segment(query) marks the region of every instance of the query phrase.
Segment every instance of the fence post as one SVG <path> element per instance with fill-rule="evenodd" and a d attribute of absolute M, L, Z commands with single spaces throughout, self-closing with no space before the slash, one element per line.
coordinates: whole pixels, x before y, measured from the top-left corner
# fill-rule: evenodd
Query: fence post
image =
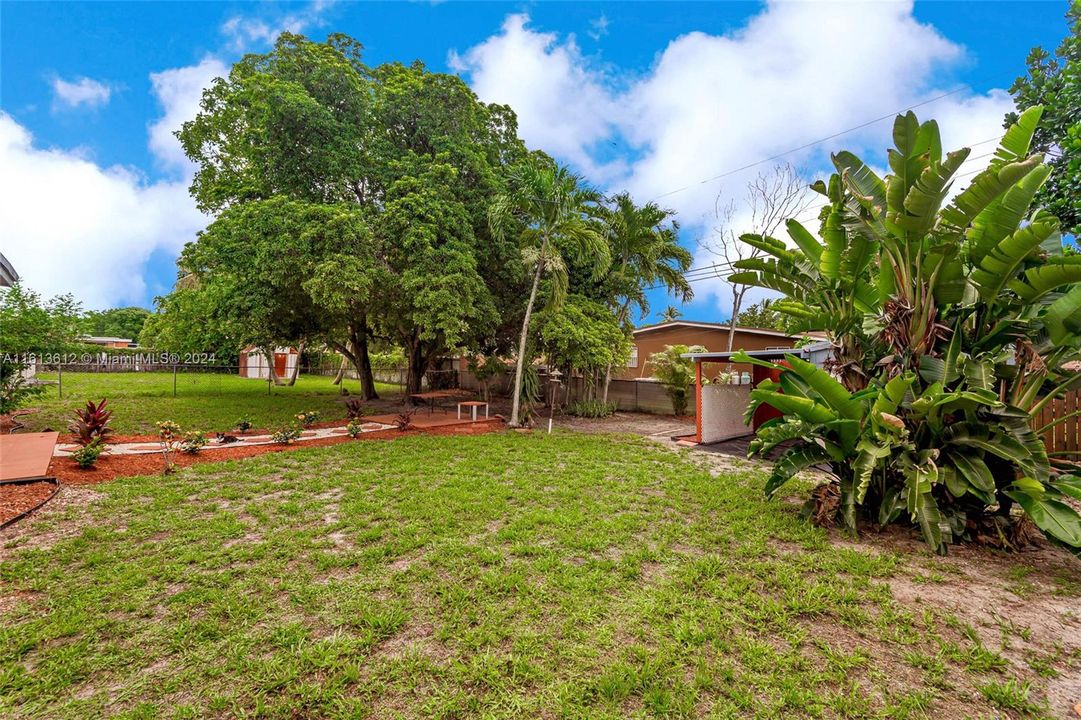
<path fill-rule="evenodd" d="M 174 362 L 173 383 L 173 393 L 175 399 L 177 396 L 177 366 Z"/>
<path fill-rule="evenodd" d="M 58 388 L 59 396 L 62 400 L 63 397 L 62 380 L 62 370 L 63 364 L 58 364 Z"/>

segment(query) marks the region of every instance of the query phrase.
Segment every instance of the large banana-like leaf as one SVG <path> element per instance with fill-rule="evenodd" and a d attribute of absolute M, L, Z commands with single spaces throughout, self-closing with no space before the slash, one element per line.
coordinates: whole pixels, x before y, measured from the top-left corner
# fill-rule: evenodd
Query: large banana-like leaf
<path fill-rule="evenodd" d="M 892 378 L 878 395 L 874 404 L 874 411 L 880 414 L 885 413 L 894 414 L 909 392 L 916 378 L 915 373 L 907 372 Z"/>
<path fill-rule="evenodd" d="M 975 389 L 992 390 L 995 382 L 994 363 L 988 361 L 978 360 L 971 358 L 966 358 L 962 365 L 962 373 L 968 385 Z"/>
<path fill-rule="evenodd" d="M 985 493 L 994 493 L 996 488 L 993 475 L 984 460 L 977 454 L 961 452 L 953 452 L 948 457 L 948 462 L 969 485 Z"/>
<path fill-rule="evenodd" d="M 1044 295 L 1065 285 L 1081 282 L 1081 256 L 1074 255 L 1058 257 L 1048 260 L 1044 264 L 1026 271 L 1024 275 L 1024 281 L 1014 280 L 1009 283 L 1009 288 L 1015 292 L 1021 299 L 1029 303 L 1033 303 Z"/>
<path fill-rule="evenodd" d="M 1028 474 L 1032 475 L 1036 474 L 1036 467 L 1028 450 L 1022 443 L 1012 436 L 1000 431 L 995 433 L 986 425 L 972 422 L 954 423 L 943 432 L 944 442 L 963 447 L 976 448 L 1000 457 L 1019 466 Z"/>
<path fill-rule="evenodd" d="M 965 271 L 965 266 L 959 255 L 956 245 L 948 245 L 930 250 L 926 253 L 924 262 L 932 269 L 933 282 L 932 289 L 935 301 L 940 304 L 950 304 L 961 303 L 964 299 L 968 281 Z"/>
<path fill-rule="evenodd" d="M 937 468 L 931 463 L 922 463 L 911 467 L 907 474 L 905 486 L 906 505 L 910 515 L 918 524 L 926 542 L 939 554 L 945 554 L 946 548 L 943 538 L 943 531 L 948 533 L 949 529 L 932 494 L 932 488 L 938 477 Z"/>
<path fill-rule="evenodd" d="M 850 152 L 842 151 L 832 156 L 833 163 L 851 191 L 861 199 L 867 201 L 860 203 L 875 215 L 881 217 L 886 211 L 886 186 L 884 181 L 859 158 Z"/>
<path fill-rule="evenodd" d="M 971 152 L 968 147 L 948 154 L 945 161 L 940 164 L 934 163 L 925 169 L 905 197 L 902 212 L 900 207 L 890 217 L 891 221 L 899 227 L 920 236 L 926 233 L 935 223 L 940 205 L 949 191 L 952 177 Z"/>
<path fill-rule="evenodd" d="M 1041 164 L 1041 157 L 1032 157 L 1026 160 L 999 167 L 990 167 L 974 177 L 970 186 L 956 196 L 949 206 L 943 210 L 940 216 L 944 222 L 960 229 L 966 229 L 973 219 L 1005 192 Z"/>
<path fill-rule="evenodd" d="M 892 444 L 887 441 L 879 441 L 869 437 L 857 443 L 856 456 L 852 464 L 856 503 L 861 504 L 863 503 L 874 472 L 878 468 L 881 461 L 889 457 L 893 451 Z"/>
<path fill-rule="evenodd" d="M 1081 285 L 1075 285 L 1067 293 L 1050 304 L 1043 318 L 1045 326 L 1052 340 L 1057 344 L 1064 344 L 1073 336 L 1081 334 Z"/>
<path fill-rule="evenodd" d="M 838 419 L 837 414 L 824 405 L 816 402 L 809 398 L 790 395 L 771 390 L 764 389 L 760 386 L 750 392 L 750 396 L 753 400 L 770 405 L 785 415 L 794 415 L 808 422 L 820 424 Z"/>
<path fill-rule="evenodd" d="M 1051 166 L 1040 165 L 1014 185 L 972 220 L 972 228 L 968 231 L 966 247 L 971 261 L 977 263 L 1003 239 L 1015 231 L 1020 223 L 1028 214 L 1029 208 L 1036 193 L 1046 180 L 1051 171 Z"/>
<path fill-rule="evenodd" d="M 993 167 L 1001 167 L 1022 159 L 1028 154 L 1032 139 L 1043 113 L 1043 106 L 1038 105 L 1030 108 L 1021 113 L 1016 122 L 1008 128 L 1002 139 L 990 164 Z"/>
<path fill-rule="evenodd" d="M 1081 548 L 1081 517 L 1072 507 L 1044 493 L 1030 493 L 1015 485 L 1013 489 L 1005 491 L 1008 496 L 1017 501 L 1037 526 L 1047 534 L 1061 542 L 1074 548 Z"/>
<path fill-rule="evenodd" d="M 790 219 L 786 221 L 786 227 L 791 238 L 804 255 L 814 263 L 815 267 L 819 265 L 819 260 L 823 250 L 821 243 L 802 225 L 794 219 Z"/>
<path fill-rule="evenodd" d="M 995 297 L 1009 281 L 1013 279 L 1024 260 L 1039 249 L 1042 242 L 1049 235 L 1057 231 L 1057 223 L 1050 220 L 1039 220 L 1019 229 L 1011 235 L 1002 240 L 981 260 L 978 268 L 974 270 L 971 276 L 980 293 L 982 299 L 989 300 Z"/>
<path fill-rule="evenodd" d="M 1056 490 L 1077 500 L 1081 500 L 1081 478 L 1074 476 L 1060 476 L 1050 483 Z"/>
<path fill-rule="evenodd" d="M 784 357 L 791 367 L 791 371 L 798 375 L 825 403 L 829 407 L 841 417 L 846 419 L 857 420 L 863 416 L 863 408 L 860 402 L 853 399 L 851 393 L 840 383 L 819 367 L 794 355 L 788 354 Z"/>
<path fill-rule="evenodd" d="M 847 245 L 847 235 L 844 228 L 842 211 L 837 207 L 827 216 L 823 224 L 822 235 L 825 244 L 825 248 L 819 259 L 819 271 L 823 278 L 835 280 L 841 276 L 841 266 Z"/>
<path fill-rule="evenodd" d="M 773 471 L 765 487 L 765 493 L 767 497 L 772 497 L 776 492 L 780 488 L 799 472 L 813 466 L 830 461 L 829 457 L 819 446 L 807 443 L 791 448 L 783 453 L 774 465 Z"/>
<path fill-rule="evenodd" d="M 796 263 L 801 259 L 788 249 L 784 242 L 773 237 L 756 234 L 744 234 L 740 236 L 740 241 L 746 244 L 756 248 L 784 262 Z"/>
<path fill-rule="evenodd" d="M 960 375 L 958 366 L 960 357 L 961 337 L 961 330 L 959 325 L 953 332 L 945 355 L 941 358 L 925 355 L 920 358 L 920 375 L 927 383 L 940 383 L 944 385 L 948 385 L 955 381 Z"/>
<path fill-rule="evenodd" d="M 762 425 L 756 432 L 756 437 L 749 443 L 748 457 L 767 454 L 778 445 L 785 442 L 813 434 L 817 426 L 805 422 L 797 418 L 775 418 L 774 420 Z"/>

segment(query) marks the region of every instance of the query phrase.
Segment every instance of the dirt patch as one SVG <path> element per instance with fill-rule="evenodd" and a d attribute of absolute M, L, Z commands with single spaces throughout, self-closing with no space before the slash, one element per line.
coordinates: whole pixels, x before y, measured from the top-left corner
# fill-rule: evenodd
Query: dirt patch
<path fill-rule="evenodd" d="M 38 511 L 0 531 L 0 561 L 5 560 L 15 552 L 28 549 L 37 550 L 47 550 L 60 541 L 80 534 L 90 522 L 88 508 L 103 496 L 89 487 L 71 487 L 62 485 L 56 495 Z"/>
<path fill-rule="evenodd" d="M 287 445 L 273 444 L 215 449 L 194 455 L 179 453 L 173 454 L 173 462 L 181 468 L 198 463 L 233 460 L 256 456 L 271 452 L 281 452 L 313 447 L 320 447 L 349 442 L 375 440 L 389 440 L 408 434 L 453 435 L 471 435 L 494 431 L 503 427 L 503 420 L 493 419 L 469 425 L 435 427 L 409 431 L 387 430 L 363 433 L 355 440 L 346 436 L 313 439 Z M 65 484 L 76 485 L 96 484 L 119 477 L 161 474 L 164 462 L 162 456 L 156 453 L 136 455 L 103 455 L 92 469 L 81 469 L 70 457 L 55 457 L 50 465 L 49 474 L 61 479 Z"/>
<path fill-rule="evenodd" d="M 57 489 L 56 484 L 49 482 L 35 482 L 31 483 L 8 483 L 0 484 L 0 524 L 5 523 L 36 507 L 52 496 Z"/>
<path fill-rule="evenodd" d="M 629 434 L 648 437 L 669 438 L 674 436 L 695 434 L 695 422 L 693 417 L 682 417 L 644 413 L 618 412 L 606 418 L 582 418 L 566 415 L 559 416 L 554 424 L 557 428 L 574 430 L 579 432 Z"/>

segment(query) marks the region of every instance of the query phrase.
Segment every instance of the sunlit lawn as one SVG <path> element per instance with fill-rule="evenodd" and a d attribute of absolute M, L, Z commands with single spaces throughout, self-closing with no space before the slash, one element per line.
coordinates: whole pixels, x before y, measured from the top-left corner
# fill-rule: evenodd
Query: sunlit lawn
<path fill-rule="evenodd" d="M 318 410 L 326 420 L 344 417 L 339 387 L 333 385 L 330 377 L 300 375 L 295 386 L 273 386 L 268 393 L 268 382 L 255 379 L 242 378 L 235 374 L 195 373 L 179 373 L 176 377 L 176 398 L 173 373 L 65 373 L 62 380 L 63 398 L 57 385 L 49 385 L 44 395 L 31 401 L 30 406 L 40 408 L 41 412 L 27 417 L 27 430 L 34 431 L 48 427 L 65 432 L 73 410 L 91 399 L 95 401 L 106 398 L 114 412 L 112 426 L 116 432 L 128 434 L 156 432 L 156 422 L 170 419 L 185 428 L 212 431 L 228 431 L 241 416 L 250 416 L 258 427 L 276 427 L 286 424 L 295 414 L 308 410 Z M 378 385 L 380 394 L 394 395 L 400 392 L 397 386 Z M 357 381 L 349 380 L 346 387 L 353 392 L 360 390 Z M 57 381 L 56 373 L 39 375 L 40 380 Z"/>
<path fill-rule="evenodd" d="M 930 607 L 915 613 L 895 602 L 883 581 L 901 568 L 898 556 L 831 546 L 827 534 L 800 521 L 793 504 L 763 501 L 758 471 L 713 477 L 692 459 L 636 439 L 596 435 L 497 433 L 466 437 L 409 436 L 391 442 L 367 441 L 188 468 L 173 476 L 130 478 L 99 486 L 103 499 L 48 521 L 67 531 L 46 549 L 33 549 L 33 537 L 9 542 L 0 571 L 1 595 L 20 593 L 0 614 L 0 717 L 406 717 L 410 718 L 641 717 L 935 717 L 943 702 L 979 717 L 997 717 L 998 707 L 972 688 L 978 685 L 1001 691 L 998 708 L 1016 702 L 1034 716 L 1043 712 L 1003 674 L 1004 660 L 954 620 Z M 40 517 L 34 532 L 51 531 Z"/>

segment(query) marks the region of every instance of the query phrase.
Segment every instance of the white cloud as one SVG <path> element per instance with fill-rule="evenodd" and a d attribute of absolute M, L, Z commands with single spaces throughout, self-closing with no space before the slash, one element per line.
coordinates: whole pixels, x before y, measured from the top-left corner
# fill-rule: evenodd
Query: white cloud
<path fill-rule="evenodd" d="M 590 30 L 586 33 L 595 40 L 600 40 L 600 38 L 607 35 L 609 31 L 609 26 L 610 22 L 603 12 L 600 16 L 590 21 Z"/>
<path fill-rule="evenodd" d="M 732 174 L 719 181 L 700 182 L 957 89 L 939 79 L 968 57 L 964 48 L 913 17 L 912 3 L 770 3 L 738 29 L 719 34 L 692 32 L 673 39 L 645 73 L 616 75 L 580 53 L 573 39 L 530 29 L 526 15 L 509 15 L 500 32 L 450 60 L 484 101 L 508 103 L 517 111 L 524 139 L 591 174 L 610 189 L 627 189 L 642 201 L 656 198 L 677 210 L 690 238 L 707 231 L 719 190 L 739 197 L 748 178 L 769 164 Z M 921 119 L 938 118 L 946 148 L 981 141 L 1001 133 L 1001 119 L 1012 104 L 1004 90 L 978 94 L 967 89 L 915 110 Z M 891 121 L 886 120 L 783 158 L 816 175 L 828 167 L 828 152 L 847 147 L 879 165 L 890 142 Z M 627 144 L 635 150 L 627 165 L 599 161 L 608 143 Z M 698 284 L 699 297 L 724 290 L 719 282 Z M 973 149 L 973 157 L 993 150 L 993 142 Z M 961 172 L 977 169 L 986 159 L 973 160 Z"/>
<path fill-rule="evenodd" d="M 256 17 L 237 15 L 232 16 L 223 23 L 220 30 L 228 38 L 230 49 L 239 52 L 245 51 L 257 45 L 272 44 L 282 32 L 302 33 L 312 27 L 320 27 L 323 23 L 322 14 L 334 4 L 334 0 L 315 0 L 298 12 L 284 14 L 271 21 Z"/>
<path fill-rule="evenodd" d="M 461 55 L 452 52 L 447 62 L 459 73 L 468 74 L 472 87 L 482 100 L 511 105 L 518 115 L 520 134 L 530 146 L 542 149 L 576 165 L 598 182 L 626 171 L 621 162 L 608 163 L 596 161 L 595 144 L 609 141 L 615 131 L 619 113 L 617 100 L 608 89 L 606 79 L 598 72 L 590 70 L 572 36 L 560 43 L 556 34 L 537 32 L 527 28 L 528 17 L 521 14 L 507 16 L 499 34 L 491 37 Z"/>
<path fill-rule="evenodd" d="M 53 78 L 51 82 L 54 94 L 53 109 L 73 109 L 83 106 L 94 108 L 105 105 L 109 100 L 113 90 L 108 84 L 86 77 L 80 77 L 69 81 L 57 76 Z"/>
<path fill-rule="evenodd" d="M 149 127 L 149 148 L 163 167 L 180 171 L 188 176 L 192 173 L 193 169 L 174 133 L 184 122 L 192 119 L 197 115 L 203 90 L 210 86 L 214 78 L 228 76 L 228 67 L 219 59 L 207 55 L 199 64 L 166 70 L 150 75 L 153 91 L 163 108 L 164 114 Z"/>
<path fill-rule="evenodd" d="M 4 251 L 27 285 L 47 295 L 71 292 L 90 309 L 145 302 L 147 289 L 142 276 L 146 261 L 156 249 L 176 254 L 208 220 L 195 209 L 184 181 L 151 183 L 126 168 L 103 168 L 73 152 L 36 147 L 30 133 L 7 114 L 0 113 L 0 196 L 5 197 L 5 211 L 0 214 L 0 236 L 6 239 Z"/>

